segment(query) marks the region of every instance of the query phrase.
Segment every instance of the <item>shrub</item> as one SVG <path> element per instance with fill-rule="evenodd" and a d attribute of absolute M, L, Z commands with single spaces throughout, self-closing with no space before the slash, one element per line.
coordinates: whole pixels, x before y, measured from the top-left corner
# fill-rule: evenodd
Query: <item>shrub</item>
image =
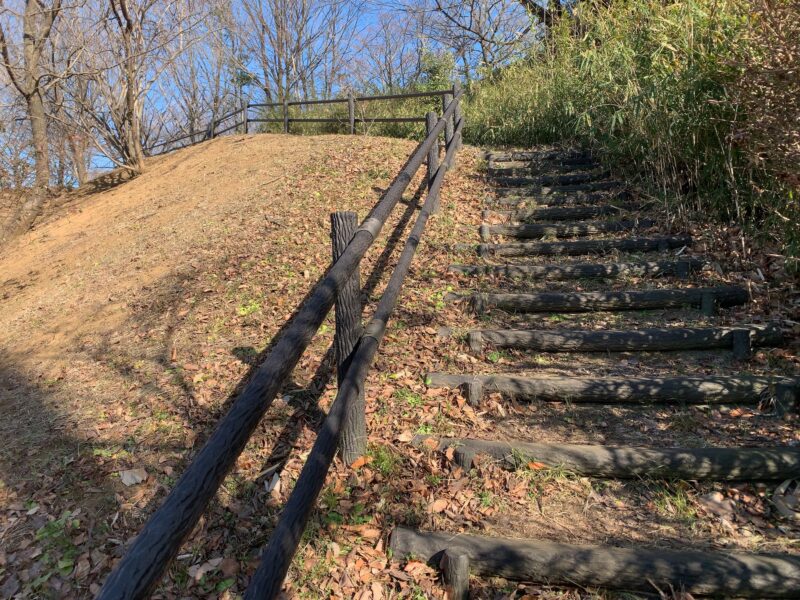
<path fill-rule="evenodd" d="M 773 143 L 769 117 L 747 118 L 759 101 L 759 94 L 774 90 L 776 59 L 768 45 L 779 36 L 770 32 L 766 9 L 754 16 L 751 4 L 745 0 L 693 0 L 674 2 L 651 0 L 608 2 L 588 0 L 578 4 L 572 16 L 565 16 L 530 57 L 474 85 L 467 108 L 467 141 L 482 144 L 526 146 L 565 140 L 587 146 L 604 156 L 608 162 L 656 182 L 656 191 L 679 208 L 701 210 L 746 224 L 781 223 L 786 249 L 796 252 L 799 232 L 774 214 L 777 208 L 787 208 L 792 200 L 784 186 L 771 184 L 771 174 L 759 166 L 757 147 Z M 794 24 L 779 31 L 797 30 L 797 0 L 776 0 L 783 3 L 780 14 L 769 13 L 783 25 L 794 13 Z M 755 72 L 763 73 L 763 84 L 754 89 L 741 83 Z M 778 106 L 763 109 L 780 120 Z M 769 164 L 785 164 L 776 159 Z M 753 128 L 741 129 L 746 122 Z"/>

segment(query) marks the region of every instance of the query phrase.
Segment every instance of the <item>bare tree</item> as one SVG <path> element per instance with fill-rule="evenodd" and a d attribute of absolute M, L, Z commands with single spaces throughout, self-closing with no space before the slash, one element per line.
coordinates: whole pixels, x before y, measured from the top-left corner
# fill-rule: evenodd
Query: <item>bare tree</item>
<path fill-rule="evenodd" d="M 390 91 L 403 89 L 417 81 L 420 77 L 426 38 L 425 13 L 396 12 L 396 13 L 385 12 L 378 15 L 363 36 L 350 76 L 364 88 L 379 91 Z"/>
<path fill-rule="evenodd" d="M 198 141 L 206 134 L 208 125 L 226 112 L 242 106 L 242 87 L 248 80 L 242 73 L 239 64 L 244 61 L 238 47 L 238 40 L 232 31 L 233 24 L 230 11 L 230 3 L 222 1 L 218 3 L 196 31 L 182 34 L 175 42 L 176 57 L 166 71 L 167 75 L 158 84 L 159 93 L 169 104 L 169 109 L 159 113 L 161 128 L 168 137 L 183 134 L 190 135 L 192 143 Z M 188 17 L 199 10 L 199 2 L 189 1 L 184 7 Z"/>
<path fill-rule="evenodd" d="M 80 17 L 71 24 L 70 37 L 87 50 L 73 67 L 73 80 L 80 83 L 72 87 L 72 117 L 82 132 L 91 137 L 92 145 L 111 161 L 134 174 L 143 172 L 145 164 L 144 142 L 155 135 L 147 126 L 158 127 L 160 120 L 158 113 L 163 111 L 168 100 L 155 93 L 151 93 L 177 57 L 188 47 L 176 42 L 195 29 L 205 16 L 205 9 L 189 13 L 182 10 L 188 0 L 87 0 Z"/>
<path fill-rule="evenodd" d="M 35 158 L 36 173 L 35 186 L 44 189 L 49 185 L 50 178 L 47 133 L 47 120 L 44 99 L 44 87 L 47 75 L 42 68 L 42 55 L 56 19 L 61 11 L 61 0 L 55 0 L 49 6 L 41 0 L 26 0 L 23 13 L 16 13 L 5 7 L 1 0 L 2 16 L 9 15 L 21 22 L 21 41 L 17 45 L 19 57 L 14 57 L 2 20 L 0 20 L 0 58 L 10 81 L 25 101 L 30 125 Z"/>
<path fill-rule="evenodd" d="M 0 89 L 0 188 L 12 188 L 21 189 L 30 185 L 35 176 L 34 164 L 30 157 L 31 149 L 29 125 L 24 104 L 18 96 L 14 97 L 6 89 Z"/>
<path fill-rule="evenodd" d="M 312 97 L 331 93 L 343 70 L 349 48 L 359 21 L 360 3 L 349 0 L 240 0 L 236 16 L 243 45 L 254 66 L 241 65 L 249 70 L 267 100 L 282 102 L 292 94 Z"/>

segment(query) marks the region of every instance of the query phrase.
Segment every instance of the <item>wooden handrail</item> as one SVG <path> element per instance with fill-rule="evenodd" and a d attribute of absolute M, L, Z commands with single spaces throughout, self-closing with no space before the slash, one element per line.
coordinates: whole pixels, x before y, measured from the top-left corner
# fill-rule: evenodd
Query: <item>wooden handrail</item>
<path fill-rule="evenodd" d="M 358 102 L 380 101 L 428 97 L 440 97 L 444 99 L 452 95 L 457 86 L 452 89 L 370 96 L 353 96 L 345 98 L 341 98 L 314 100 L 300 100 L 276 103 L 249 103 L 244 107 L 232 111 L 220 117 L 212 119 L 208 127 L 202 130 L 204 134 L 198 132 L 187 134 L 151 145 L 146 150 L 150 152 L 157 148 L 162 148 L 195 136 L 201 136 L 200 140 L 179 147 L 184 147 L 210 139 L 236 128 L 240 123 L 229 126 L 222 130 L 216 130 L 221 122 L 235 116 L 240 116 L 253 108 L 278 108 L 303 105 L 346 104 Z M 304 122 L 313 123 L 345 123 L 349 119 L 325 118 L 292 118 L 286 115 L 280 118 L 247 118 L 247 123 L 300 123 Z M 424 117 L 354 117 L 350 121 L 364 123 L 425 123 Z M 171 148 L 154 154 L 162 154 L 178 148 Z"/>
<path fill-rule="evenodd" d="M 240 454 L 277 393 L 288 378 L 333 305 L 340 289 L 358 267 L 366 252 L 373 243 L 406 189 L 445 129 L 445 120 L 453 118 L 462 94 L 460 90 L 436 124 L 411 155 L 403 168 L 363 222 L 344 251 L 315 286 L 276 341 L 272 349 L 159 508 L 153 513 L 104 584 L 98 596 L 100 600 L 145 599 L 158 583 L 184 540 L 191 532 Z M 402 256 L 371 324 L 364 335 L 375 341 L 375 350 L 395 303 L 408 266 L 404 267 Z M 437 172 L 426 202 L 427 211 L 432 198 L 436 199 L 447 167 L 443 165 Z M 409 239 L 411 257 L 422 230 Z M 458 145 L 452 142 L 449 152 L 454 153 Z M 459 133 L 463 123 L 458 122 L 456 129 Z M 426 219 L 420 214 L 422 228 Z"/>

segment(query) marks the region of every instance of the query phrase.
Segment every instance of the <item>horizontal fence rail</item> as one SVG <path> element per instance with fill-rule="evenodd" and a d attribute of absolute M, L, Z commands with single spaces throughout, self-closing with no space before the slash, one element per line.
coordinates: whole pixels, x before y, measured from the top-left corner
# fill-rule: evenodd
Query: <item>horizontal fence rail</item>
<path fill-rule="evenodd" d="M 272 349 L 158 509 L 153 513 L 105 582 L 97 597 L 102 600 L 142 599 L 149 596 L 206 509 L 209 502 L 236 461 L 276 395 L 290 375 L 335 302 L 339 293 L 355 272 L 420 167 L 435 154 L 437 169 L 428 169 L 428 191 L 425 202 L 374 315 L 350 357 L 339 391 L 267 547 L 247 592 L 247 598 L 273 598 L 279 592 L 302 533 L 315 504 L 339 442 L 344 417 L 363 386 L 429 217 L 437 208 L 440 188 L 460 146 L 463 123 L 460 106 L 463 91 L 457 85 L 447 93 L 441 117 L 429 112 L 427 133 L 388 188 L 358 228 L 347 246 L 316 285 L 274 343 Z M 439 138 L 445 134 L 445 159 L 438 165 Z"/>
<path fill-rule="evenodd" d="M 438 169 L 425 201 L 373 317 L 350 358 L 350 366 L 287 503 L 267 546 L 262 554 L 260 564 L 247 589 L 244 600 L 270 600 L 277 597 L 321 490 L 339 444 L 344 422 L 352 404 L 364 390 L 365 381 L 374 360 L 430 215 L 435 211 L 448 162 L 455 153 L 456 145 L 451 143 L 442 167 Z M 457 135 L 461 129 L 460 123 L 457 127 Z"/>
<path fill-rule="evenodd" d="M 206 127 L 167 140 L 154 143 L 146 148 L 149 155 L 156 155 L 182 148 L 211 139 L 235 129 L 247 134 L 251 123 L 283 123 L 284 133 L 288 133 L 291 123 L 338 123 L 349 126 L 349 133 L 355 134 L 355 124 L 388 123 L 425 123 L 425 117 L 369 117 L 355 115 L 356 103 L 423 98 L 447 98 L 453 94 L 453 90 L 435 90 L 431 91 L 369 96 L 357 96 L 353 95 L 343 98 L 262 103 L 248 103 L 219 117 L 214 117 Z M 338 118 L 291 117 L 289 113 L 289 107 L 297 107 L 336 104 L 348 104 L 348 117 Z M 279 109 L 282 113 L 280 117 L 249 116 L 252 109 Z M 179 144 L 187 140 L 191 142 L 184 144 Z"/>

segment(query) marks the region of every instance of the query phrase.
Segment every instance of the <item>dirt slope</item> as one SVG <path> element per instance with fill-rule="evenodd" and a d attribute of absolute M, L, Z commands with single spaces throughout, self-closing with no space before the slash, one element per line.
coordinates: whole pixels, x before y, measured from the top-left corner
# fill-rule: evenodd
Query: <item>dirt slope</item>
<path fill-rule="evenodd" d="M 354 209 L 363 218 L 416 145 L 406 140 L 345 136 L 304 137 L 264 135 L 224 137 L 150 161 L 145 174 L 131 181 L 115 180 L 114 174 L 58 201 L 61 206 L 0 256 L 0 437 L 11 442 L 0 448 L 0 596 L 86 597 L 93 594 L 130 537 L 172 484 L 198 442 L 202 441 L 275 334 L 329 264 L 329 212 Z M 285 461 L 291 447 L 311 440 L 320 397 L 332 398 L 326 351 L 332 340 L 332 322 L 326 324 L 296 371 L 283 402 L 278 402 L 241 464 L 250 475 L 230 485 L 252 489 L 264 468 Z M 378 298 L 398 240 L 414 209 L 401 204 L 363 265 L 362 276 L 370 299 Z M 145 469 L 149 478 L 140 485 L 124 486 L 120 474 L 129 469 Z M 260 547 L 264 531 L 245 521 L 246 546 Z M 222 507 L 248 504 L 233 488 L 223 492 Z M 382 250 L 398 222 L 400 228 L 387 252 Z M 409 200 L 418 188 L 420 179 L 411 182 Z M 189 565 L 179 563 L 180 580 Z"/>

